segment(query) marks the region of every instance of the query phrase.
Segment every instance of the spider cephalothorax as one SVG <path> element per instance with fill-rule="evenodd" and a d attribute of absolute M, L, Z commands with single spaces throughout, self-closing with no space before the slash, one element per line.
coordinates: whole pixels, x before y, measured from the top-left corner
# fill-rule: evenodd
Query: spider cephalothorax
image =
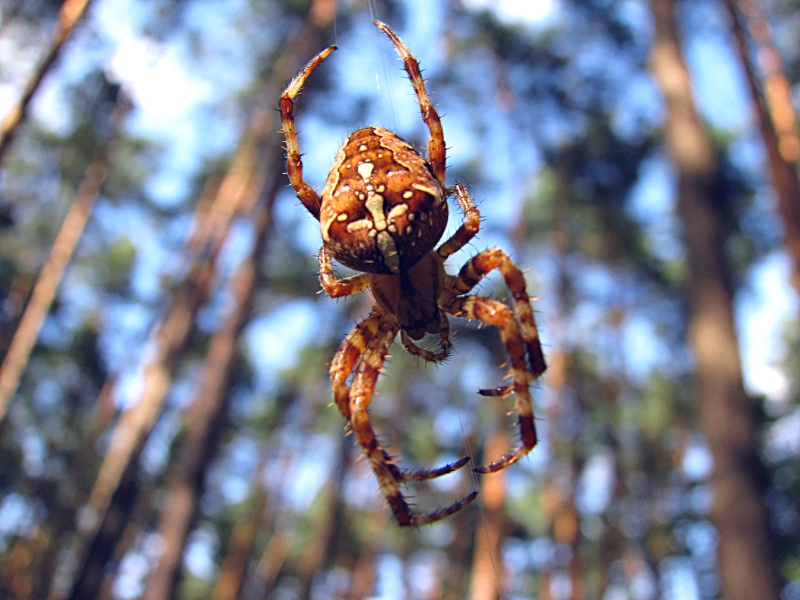
<path fill-rule="evenodd" d="M 398 333 L 406 350 L 430 362 L 442 361 L 450 351 L 448 314 L 497 326 L 509 353 L 511 383 L 493 390 L 480 390 L 482 395 L 499 396 L 514 393 L 521 440 L 516 451 L 474 471 L 481 473 L 498 471 L 525 456 L 537 443 L 529 385 L 547 368 L 522 272 L 501 249 L 481 251 L 464 265 L 457 276 L 446 274 L 443 261 L 470 241 L 479 231 L 480 215 L 464 185 L 445 186 L 445 144 L 439 116 L 431 104 L 416 60 L 401 40 L 385 23 L 375 22 L 394 44 L 403 61 L 430 135 L 427 148 L 427 160 L 394 133 L 381 127 L 366 127 L 351 134 L 340 148 L 320 196 L 303 179 L 302 161 L 294 123 L 293 102 L 309 75 L 336 47 L 327 48 L 310 61 L 282 93 L 280 105 L 288 158 L 288 176 L 301 202 L 320 222 L 323 245 L 319 254 L 321 287 L 332 297 L 348 296 L 369 288 L 377 301 L 371 313 L 346 336 L 333 360 L 330 371 L 336 405 L 351 426 L 400 525 L 428 524 L 458 511 L 475 498 L 476 491 L 447 507 L 428 513 L 414 513 L 399 488 L 402 483 L 431 479 L 462 468 L 469 457 L 433 470 L 403 471 L 378 442 L 367 412 L 381 368 Z M 493 269 L 499 269 L 513 297 L 513 309 L 498 301 L 469 293 Z M 465 214 L 464 222 L 450 238 L 436 248 L 447 223 L 447 197 L 454 195 Z M 426 350 L 413 343 L 427 334 L 438 334 L 442 345 L 439 351 Z M 361 273 L 344 280 L 333 275 L 332 258 Z"/>

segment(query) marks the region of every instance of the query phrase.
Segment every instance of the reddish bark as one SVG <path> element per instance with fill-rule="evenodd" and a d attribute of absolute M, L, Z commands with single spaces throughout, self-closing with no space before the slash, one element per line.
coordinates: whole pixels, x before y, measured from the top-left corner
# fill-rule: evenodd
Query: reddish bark
<path fill-rule="evenodd" d="M 774 543 L 762 494 L 763 468 L 758 455 L 755 405 L 743 388 L 741 362 L 735 330 L 732 293 L 724 251 L 725 234 L 720 213 L 721 174 L 708 136 L 699 119 L 692 96 L 690 75 L 682 54 L 673 0 L 650 0 L 656 35 L 651 53 L 651 69 L 665 99 L 667 116 L 665 135 L 668 149 L 678 173 L 678 212 L 683 225 L 688 268 L 687 290 L 690 304 L 689 343 L 695 357 L 695 390 L 701 427 L 705 435 L 714 463 L 711 481 L 713 500 L 710 517 L 719 534 L 717 565 L 723 598 L 731 600 L 779 598 L 780 586 L 774 558 Z"/>

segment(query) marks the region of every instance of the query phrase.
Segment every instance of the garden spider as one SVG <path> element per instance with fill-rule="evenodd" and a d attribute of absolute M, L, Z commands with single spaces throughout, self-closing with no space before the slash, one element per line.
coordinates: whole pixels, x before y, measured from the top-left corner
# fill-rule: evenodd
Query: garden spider
<path fill-rule="evenodd" d="M 320 223 L 323 243 L 319 256 L 321 286 L 330 297 L 338 298 L 370 289 L 376 302 L 370 314 L 346 336 L 329 367 L 336 405 L 351 427 L 400 526 L 416 526 L 434 522 L 460 510 L 475 498 L 477 491 L 448 506 L 429 513 L 415 513 L 401 492 L 400 484 L 436 478 L 465 466 L 470 457 L 430 470 L 403 471 L 381 445 L 371 425 L 367 410 L 388 351 L 399 332 L 405 350 L 430 362 L 443 361 L 450 351 L 448 314 L 497 326 L 510 356 L 510 384 L 480 393 L 486 396 L 504 396 L 514 392 L 521 441 L 516 451 L 474 471 L 481 473 L 497 472 L 525 456 L 537 443 L 529 384 L 544 373 L 546 366 L 523 274 L 501 249 L 488 249 L 471 258 L 455 277 L 444 272 L 444 260 L 468 243 L 479 231 L 480 215 L 464 185 L 445 188 L 445 145 L 440 118 L 429 100 L 416 58 L 386 23 L 374 22 L 389 37 L 403 61 L 415 91 L 423 119 L 430 133 L 426 160 L 395 133 L 380 127 L 365 127 L 351 134 L 339 150 L 320 196 L 303 180 L 303 169 L 293 114 L 293 102 L 313 70 L 336 49 L 335 45 L 322 51 L 293 79 L 279 100 L 288 158 L 288 177 L 302 203 Z M 493 269 L 499 269 L 513 297 L 513 311 L 502 302 L 468 293 Z M 466 217 L 454 235 L 434 250 L 444 231 L 448 214 L 447 197 L 454 194 Z M 361 273 L 345 279 L 334 277 L 331 258 Z M 430 351 L 415 344 L 427 334 L 437 334 L 441 341 L 440 351 Z"/>

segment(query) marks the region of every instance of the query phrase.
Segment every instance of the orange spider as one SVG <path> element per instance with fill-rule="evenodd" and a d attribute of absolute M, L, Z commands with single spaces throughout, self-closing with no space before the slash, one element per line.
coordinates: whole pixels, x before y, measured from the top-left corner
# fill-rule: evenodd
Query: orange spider
<path fill-rule="evenodd" d="M 427 361 L 439 362 L 450 353 L 448 314 L 498 326 L 510 358 L 510 384 L 493 390 L 479 390 L 485 396 L 501 396 L 514 392 L 521 442 L 515 451 L 486 466 L 473 469 L 480 474 L 501 470 L 527 454 L 537 442 L 529 384 L 544 373 L 546 366 L 523 274 L 514 262 L 500 249 L 488 249 L 471 258 L 455 276 L 445 273 L 444 260 L 468 243 L 479 231 L 480 215 L 465 187 L 458 183 L 448 189 L 445 185 L 445 145 L 440 118 L 429 100 L 417 61 L 395 32 L 378 20 L 375 25 L 389 37 L 403 61 L 429 132 L 427 160 L 392 132 L 379 126 L 362 128 L 348 136 L 338 153 L 320 196 L 305 182 L 293 111 L 294 100 L 314 69 L 337 48 L 332 46 L 322 51 L 293 79 L 279 100 L 288 157 L 288 176 L 301 202 L 320 223 L 323 243 L 319 256 L 321 285 L 331 298 L 348 296 L 370 288 L 376 302 L 370 314 L 345 337 L 330 367 L 335 403 L 350 426 L 371 465 L 381 489 L 401 527 L 435 522 L 462 509 L 476 497 L 477 491 L 448 506 L 429 513 L 415 513 L 401 492 L 400 484 L 436 478 L 465 466 L 469 457 L 433 470 L 403 471 L 381 445 L 371 425 L 367 409 L 387 354 L 398 333 L 405 349 Z M 513 311 L 502 302 L 468 293 L 493 269 L 499 269 L 513 297 Z M 447 196 L 455 196 L 466 217 L 453 236 L 435 248 L 444 231 L 448 215 Z M 437 334 L 442 342 L 440 351 L 425 350 L 414 343 L 427 334 Z M 345 279 L 334 277 L 331 258 L 361 273 Z"/>

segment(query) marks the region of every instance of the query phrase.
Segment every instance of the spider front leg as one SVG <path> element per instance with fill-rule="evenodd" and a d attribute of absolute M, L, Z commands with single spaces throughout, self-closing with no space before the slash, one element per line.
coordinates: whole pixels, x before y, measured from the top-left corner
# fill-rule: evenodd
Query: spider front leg
<path fill-rule="evenodd" d="M 427 155 L 434 175 L 441 184 L 445 186 L 446 158 L 446 150 L 443 131 L 440 118 L 432 104 L 427 93 L 418 62 L 403 42 L 391 28 L 383 22 L 375 21 L 375 25 L 389 37 L 404 63 L 404 67 L 414 88 L 423 121 L 427 124 L 430 134 Z"/>
<path fill-rule="evenodd" d="M 311 60 L 299 74 L 295 76 L 281 96 L 279 103 L 280 107 L 284 135 L 286 140 L 287 162 L 287 174 L 293 187 L 302 203 L 318 221 L 320 217 L 321 199 L 311 186 L 304 181 L 302 161 L 294 118 L 294 100 L 312 72 L 324 59 L 337 49 L 336 46 L 331 46 L 321 52 Z"/>
<path fill-rule="evenodd" d="M 504 303 L 478 296 L 456 297 L 450 300 L 446 308 L 451 314 L 480 321 L 498 327 L 508 352 L 511 365 L 510 373 L 512 381 L 510 385 L 489 391 L 480 391 L 485 395 L 502 395 L 514 391 L 521 441 L 518 450 L 488 465 L 474 469 L 482 473 L 497 471 L 515 462 L 528 453 L 538 443 L 534 420 L 532 401 L 529 388 L 530 383 L 544 373 L 546 365 L 522 272 L 505 253 L 498 249 L 491 249 L 481 253 L 471 259 L 451 283 L 451 290 L 454 294 L 461 295 L 468 293 L 493 269 L 499 269 L 514 299 L 514 314 Z"/>
<path fill-rule="evenodd" d="M 441 476 L 459 469 L 468 462 L 469 457 L 465 457 L 456 462 L 437 469 L 414 471 L 402 471 L 381 445 L 371 425 L 367 409 L 374 393 L 375 386 L 389 349 L 399 329 L 398 323 L 389 321 L 389 315 L 381 314 L 379 307 L 363 322 L 348 336 L 337 354 L 331 369 L 332 378 L 343 384 L 349 374 L 347 369 L 351 360 L 344 358 L 345 353 L 351 356 L 360 350 L 360 343 L 364 343 L 349 392 L 349 420 L 354 434 L 372 468 L 382 492 L 401 526 L 417 526 L 435 522 L 460 510 L 476 497 L 477 492 L 473 492 L 455 503 L 430 513 L 414 513 L 401 491 L 400 484 L 411 481 L 421 481 Z"/>

